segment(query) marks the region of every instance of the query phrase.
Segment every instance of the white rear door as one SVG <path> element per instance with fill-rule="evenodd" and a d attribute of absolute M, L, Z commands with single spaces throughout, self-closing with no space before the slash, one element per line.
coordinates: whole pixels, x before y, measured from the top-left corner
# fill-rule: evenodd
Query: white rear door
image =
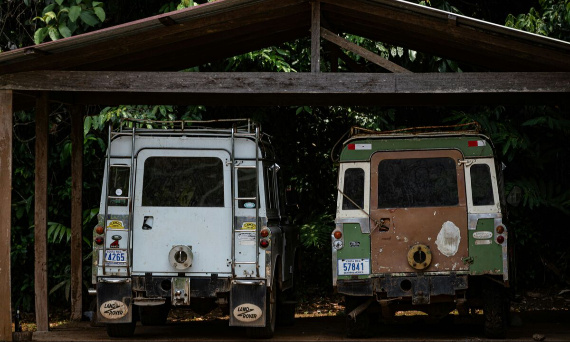
<path fill-rule="evenodd" d="M 194 273 L 195 275 L 217 273 L 230 273 L 232 219 L 230 185 L 230 165 L 226 162 L 230 159 L 229 152 L 221 150 L 143 149 L 137 156 L 137 165 L 133 217 L 133 273 Z M 169 254 L 172 248 L 180 245 L 190 247 L 193 255 L 193 263 L 189 268 L 181 270 L 174 267 L 169 260 Z"/>

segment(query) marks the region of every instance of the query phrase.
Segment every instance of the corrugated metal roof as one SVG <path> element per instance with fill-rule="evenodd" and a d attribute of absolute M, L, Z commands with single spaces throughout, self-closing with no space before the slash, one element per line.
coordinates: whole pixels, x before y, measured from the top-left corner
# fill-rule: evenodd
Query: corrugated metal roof
<path fill-rule="evenodd" d="M 0 74 L 37 70 L 74 70 L 175 71 L 308 36 L 311 24 L 311 2 L 307 0 L 221 0 L 210 3 L 148 18 L 72 37 L 0 54 Z M 419 5 L 397 0 L 323 0 L 320 7 L 323 26 L 336 33 L 348 33 L 464 62 L 493 71 L 570 71 L 570 43 L 528 33 Z"/>

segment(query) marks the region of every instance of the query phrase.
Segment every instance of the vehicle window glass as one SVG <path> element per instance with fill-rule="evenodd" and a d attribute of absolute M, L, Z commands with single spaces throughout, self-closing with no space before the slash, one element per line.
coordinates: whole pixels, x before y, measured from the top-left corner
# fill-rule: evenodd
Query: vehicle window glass
<path fill-rule="evenodd" d="M 224 201 L 223 162 L 218 158 L 212 157 L 151 157 L 146 159 L 144 166 L 142 206 L 181 207 L 224 207 Z"/>
<path fill-rule="evenodd" d="M 492 185 L 491 174 L 490 170 L 489 165 L 485 164 L 475 164 L 470 167 L 471 184 L 472 198 L 473 205 L 477 206 L 490 205 L 494 204 L 493 190 Z"/>
<path fill-rule="evenodd" d="M 432 207 L 443 206 L 454 206 L 458 204 L 458 193 L 456 163 L 452 158 L 414 158 L 410 159 L 404 159 L 382 160 L 378 166 L 378 208 Z"/>
<path fill-rule="evenodd" d="M 346 196 L 343 196 L 342 209 L 345 210 L 353 210 L 365 207 L 364 206 L 364 170 L 360 168 L 350 168 L 345 170 L 344 177 L 344 186 L 343 191 Z M 358 207 L 349 200 L 349 198 L 358 205 Z"/>
<path fill-rule="evenodd" d="M 109 189 L 108 206 L 128 206 L 128 199 L 124 198 L 116 198 L 119 197 L 129 197 L 129 189 L 130 167 L 126 166 L 111 166 L 110 171 L 109 182 Z"/>
<path fill-rule="evenodd" d="M 251 198 L 256 197 L 256 169 L 238 169 L 237 175 L 238 181 L 238 197 L 242 198 L 247 197 Z M 238 200 L 238 208 L 255 208 L 256 200 Z"/>

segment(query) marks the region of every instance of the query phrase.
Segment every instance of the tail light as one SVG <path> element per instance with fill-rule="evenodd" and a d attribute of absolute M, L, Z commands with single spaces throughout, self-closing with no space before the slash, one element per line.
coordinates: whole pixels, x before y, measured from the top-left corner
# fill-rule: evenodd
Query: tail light
<path fill-rule="evenodd" d="M 268 237 L 270 234 L 270 230 L 267 228 L 263 228 L 260 232 L 260 236 L 264 238 Z"/>
<path fill-rule="evenodd" d="M 95 230 L 97 234 L 103 234 L 104 232 L 104 228 L 101 226 L 97 226 Z"/>
<path fill-rule="evenodd" d="M 500 235 L 498 236 L 497 236 L 496 240 L 498 244 L 502 244 L 505 240 L 504 236 Z"/>
<path fill-rule="evenodd" d="M 104 238 L 101 236 L 99 236 L 95 238 L 95 243 L 98 245 L 102 245 L 104 241 Z"/>
<path fill-rule="evenodd" d="M 341 231 L 337 230 L 335 231 L 334 231 L 333 235 L 335 239 L 341 239 L 343 234 L 342 233 Z"/>
<path fill-rule="evenodd" d="M 261 239 L 260 242 L 260 247 L 265 248 L 267 248 L 269 245 L 269 241 L 266 239 Z"/>
<path fill-rule="evenodd" d="M 496 227 L 496 231 L 499 235 L 500 234 L 504 233 L 505 229 L 505 227 L 501 225 L 500 225 Z"/>

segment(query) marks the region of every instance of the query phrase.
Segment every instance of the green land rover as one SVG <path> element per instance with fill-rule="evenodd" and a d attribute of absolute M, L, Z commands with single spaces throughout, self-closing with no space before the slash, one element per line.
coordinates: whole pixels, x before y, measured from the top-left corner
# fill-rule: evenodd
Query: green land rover
<path fill-rule="evenodd" d="M 483 310 L 485 337 L 501 338 L 505 336 L 509 307 L 508 295 L 510 258 L 507 229 L 503 222 L 501 168 L 495 157 L 493 146 L 489 138 L 473 130 L 441 131 L 412 130 L 377 132 L 353 127 L 350 137 L 343 144 L 340 156 L 336 226 L 332 233 L 332 257 L 333 285 L 337 292 L 345 296 L 347 319 L 347 335 L 351 337 L 366 337 L 375 317 L 391 318 L 399 310 L 417 310 L 436 317 L 444 317 L 454 310 L 459 314 L 475 314 Z"/>

